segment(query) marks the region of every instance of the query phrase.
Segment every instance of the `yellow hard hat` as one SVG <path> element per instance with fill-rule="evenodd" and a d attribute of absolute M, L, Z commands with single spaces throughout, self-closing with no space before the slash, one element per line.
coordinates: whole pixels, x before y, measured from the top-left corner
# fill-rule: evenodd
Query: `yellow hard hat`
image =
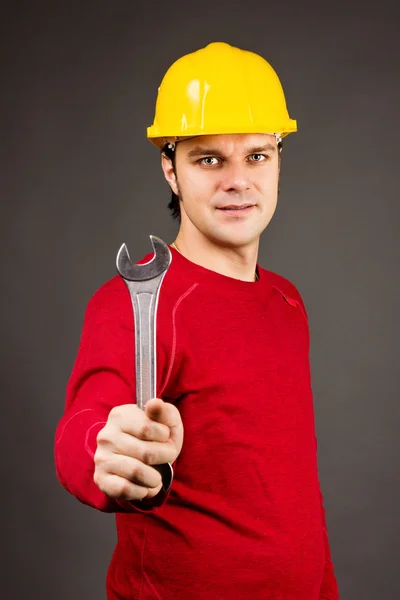
<path fill-rule="evenodd" d="M 147 136 L 157 147 L 163 147 L 167 139 L 177 141 L 181 138 L 217 134 L 254 133 L 278 134 L 281 138 L 297 130 L 297 122 L 289 117 L 284 94 L 279 78 L 270 64 L 259 55 L 249 51 L 240 49 L 223 42 L 214 42 L 196 51 L 179 58 L 167 71 L 158 90 L 154 123 L 147 130 Z"/>

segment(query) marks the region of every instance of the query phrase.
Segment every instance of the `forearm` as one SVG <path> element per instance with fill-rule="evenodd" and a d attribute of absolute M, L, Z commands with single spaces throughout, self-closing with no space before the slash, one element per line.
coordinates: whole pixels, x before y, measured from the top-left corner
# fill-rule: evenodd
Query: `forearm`
<path fill-rule="evenodd" d="M 115 508 L 111 499 L 104 495 L 93 481 L 94 465 L 94 446 L 97 434 L 104 425 L 104 421 L 99 420 L 100 416 L 90 409 L 74 412 L 69 410 L 61 420 L 56 432 L 55 445 L 55 461 L 57 477 L 64 488 L 82 502 L 105 512 L 112 512 Z"/>
<path fill-rule="evenodd" d="M 97 447 L 97 435 L 107 422 L 108 415 L 112 407 L 126 403 L 133 402 L 129 390 L 121 378 L 114 373 L 106 371 L 99 371 L 87 378 L 83 384 L 69 389 L 69 406 L 59 424 L 56 432 L 55 443 L 55 460 L 57 477 L 65 489 L 83 503 L 105 512 L 150 512 L 160 507 L 167 500 L 169 493 L 170 476 L 163 477 L 164 486 L 156 496 L 147 500 L 131 502 L 124 500 L 118 500 L 110 498 L 100 490 L 93 479 L 95 466 L 94 457 Z"/>
<path fill-rule="evenodd" d="M 123 511 L 123 507 L 103 493 L 94 482 L 94 456 L 97 446 L 97 434 L 104 426 L 106 422 L 115 397 L 122 393 L 126 399 L 126 389 L 115 374 L 104 372 L 98 372 L 89 376 L 85 381 L 78 386 L 69 386 L 68 393 L 68 407 L 58 425 L 55 438 L 55 461 L 57 477 L 64 488 L 82 502 L 102 511 L 108 512 Z"/>

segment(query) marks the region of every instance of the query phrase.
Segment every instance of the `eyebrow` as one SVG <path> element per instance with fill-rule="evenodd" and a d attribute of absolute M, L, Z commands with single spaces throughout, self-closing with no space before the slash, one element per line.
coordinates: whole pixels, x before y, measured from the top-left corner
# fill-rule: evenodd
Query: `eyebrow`
<path fill-rule="evenodd" d="M 210 147 L 206 147 L 196 146 L 195 148 L 188 152 L 188 158 L 191 158 L 203 156 L 225 157 L 223 153 L 220 149 Z M 276 147 L 269 143 L 268 144 L 255 146 L 251 147 L 246 150 L 246 154 L 253 154 L 272 151 L 272 152 L 276 152 Z"/>

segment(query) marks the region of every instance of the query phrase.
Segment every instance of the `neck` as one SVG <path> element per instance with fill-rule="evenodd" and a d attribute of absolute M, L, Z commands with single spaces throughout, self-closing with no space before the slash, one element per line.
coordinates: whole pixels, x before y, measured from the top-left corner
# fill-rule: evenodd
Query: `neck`
<path fill-rule="evenodd" d="M 191 236 L 190 241 L 186 239 L 185 235 L 180 231 L 174 243 L 177 250 L 192 262 L 226 276 L 245 281 L 254 281 L 256 268 L 259 240 L 248 246 L 232 247 L 227 247 L 216 244 L 204 237 L 196 240 L 196 236 Z"/>

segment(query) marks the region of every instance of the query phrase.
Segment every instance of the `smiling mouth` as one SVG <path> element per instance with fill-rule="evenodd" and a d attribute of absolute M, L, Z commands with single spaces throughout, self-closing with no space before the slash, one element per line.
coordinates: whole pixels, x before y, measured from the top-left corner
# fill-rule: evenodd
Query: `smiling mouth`
<path fill-rule="evenodd" d="M 224 207 L 218 207 L 218 210 L 229 211 L 239 211 L 251 208 L 255 205 L 243 205 L 239 206 L 231 205 L 230 206 Z"/>

